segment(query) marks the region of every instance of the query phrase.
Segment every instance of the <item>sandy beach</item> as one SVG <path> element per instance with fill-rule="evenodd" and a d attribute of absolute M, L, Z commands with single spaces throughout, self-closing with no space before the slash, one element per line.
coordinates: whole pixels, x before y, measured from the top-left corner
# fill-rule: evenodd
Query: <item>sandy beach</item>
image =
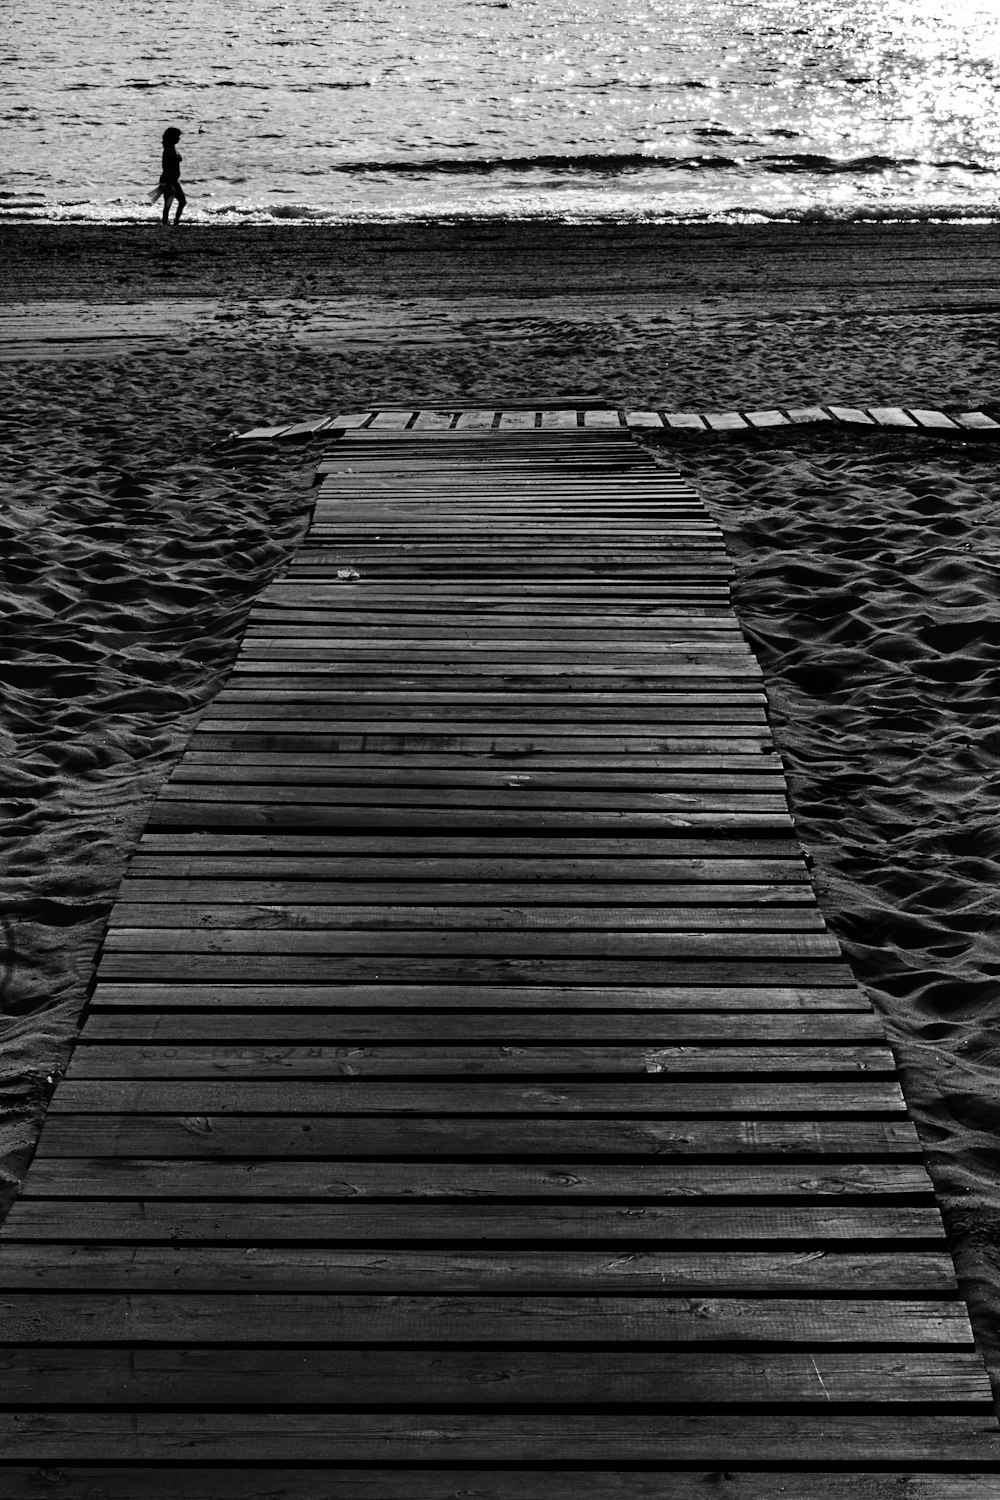
<path fill-rule="evenodd" d="M 261 422 L 404 402 L 479 405 L 540 398 L 701 411 L 838 402 L 998 412 L 996 361 L 1000 314 L 997 228 L 972 224 L 644 226 L 478 224 L 163 230 L 147 227 L 1 226 L 0 351 L 4 634 L 0 758 L 4 787 L 1 1209 L 14 1191 L 88 990 L 107 912 L 152 798 L 233 659 L 249 604 L 303 536 L 311 503 L 310 466 L 325 444 L 237 445 L 233 433 Z M 1000 630 L 996 610 L 1000 484 L 996 446 L 926 435 L 804 430 L 664 441 L 662 458 L 682 469 L 717 512 L 740 568 L 736 606 L 767 677 L 777 737 L 790 772 L 794 810 L 829 921 L 885 1019 L 928 1156 L 977 1331 L 995 1380 L 1000 1379 L 1000 940 L 1000 849 L 995 800 L 1000 777 Z"/>

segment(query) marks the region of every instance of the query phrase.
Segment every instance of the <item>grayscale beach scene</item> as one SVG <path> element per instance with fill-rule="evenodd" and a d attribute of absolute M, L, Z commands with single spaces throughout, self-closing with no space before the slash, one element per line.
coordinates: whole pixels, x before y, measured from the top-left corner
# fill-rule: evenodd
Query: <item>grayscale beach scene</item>
<path fill-rule="evenodd" d="M 971 0 L 359 0 L 69 7 L 19 0 L 0 37 L 0 779 L 0 1370 L 1 1500 L 697 1500 L 995 1500 L 1000 1464 L 994 1390 L 1000 1377 L 1000 389 L 1000 10 Z"/>

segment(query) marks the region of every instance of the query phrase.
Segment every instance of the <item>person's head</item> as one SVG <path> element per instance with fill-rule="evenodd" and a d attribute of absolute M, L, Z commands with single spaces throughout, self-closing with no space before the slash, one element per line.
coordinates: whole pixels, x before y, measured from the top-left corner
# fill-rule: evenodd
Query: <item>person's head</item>
<path fill-rule="evenodd" d="M 170 127 L 163 132 L 162 141 L 164 146 L 173 146 L 180 138 L 182 133 L 180 129 L 176 127 Z"/>

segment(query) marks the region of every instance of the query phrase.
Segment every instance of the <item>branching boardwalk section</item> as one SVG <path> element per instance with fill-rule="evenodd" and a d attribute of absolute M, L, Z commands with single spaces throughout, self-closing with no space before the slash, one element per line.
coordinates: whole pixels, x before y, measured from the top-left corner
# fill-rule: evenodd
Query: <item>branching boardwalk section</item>
<path fill-rule="evenodd" d="M 724 541 L 695 494 L 617 430 L 350 433 L 330 454 L 307 544 L 255 607 L 236 668 L 157 802 L 112 916 L 93 1001 L 21 1196 L 0 1239 L 4 1367 L 0 1494 L 94 1500 L 402 1500 L 697 1496 L 712 1479 L 736 1497 L 814 1496 L 887 1495 L 985 1497 L 998 1447 L 989 1393 L 881 1024 L 853 982 L 813 897 L 767 724 L 761 675 L 730 610 Z"/>

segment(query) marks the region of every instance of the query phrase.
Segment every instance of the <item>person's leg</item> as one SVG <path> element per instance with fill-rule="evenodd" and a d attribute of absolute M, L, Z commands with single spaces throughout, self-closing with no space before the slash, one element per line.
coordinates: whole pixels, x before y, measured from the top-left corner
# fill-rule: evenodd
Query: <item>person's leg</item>
<path fill-rule="evenodd" d="M 178 183 L 176 191 L 177 195 L 176 201 L 177 205 L 176 213 L 174 221 L 175 226 L 179 222 L 183 209 L 186 204 L 186 196 Z"/>
<path fill-rule="evenodd" d="M 169 216 L 171 204 L 173 200 L 171 191 L 165 188 L 163 194 L 163 199 L 162 222 L 166 226 L 169 222 Z"/>

